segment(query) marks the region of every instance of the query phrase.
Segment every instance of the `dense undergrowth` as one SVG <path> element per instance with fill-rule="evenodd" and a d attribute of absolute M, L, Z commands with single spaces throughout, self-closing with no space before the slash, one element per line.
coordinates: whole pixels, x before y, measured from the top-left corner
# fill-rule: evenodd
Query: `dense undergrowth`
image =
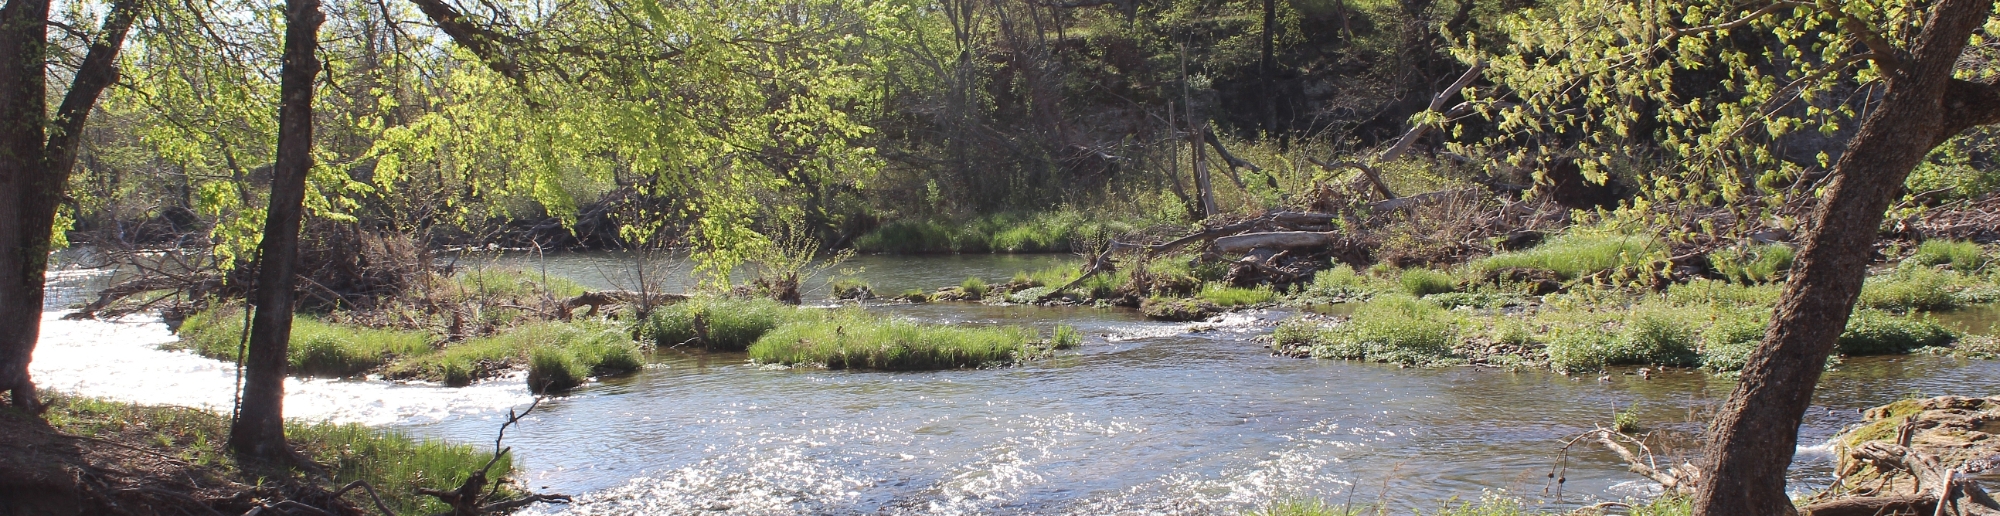
<path fill-rule="evenodd" d="M 1114 235 L 1129 233 L 1147 225 L 1144 221 L 1085 214 L 1074 210 L 1035 213 L 998 213 L 961 219 L 937 218 L 893 221 L 855 239 L 853 245 L 858 251 L 872 253 L 1014 253 L 1069 252 L 1092 239 L 1102 240 Z"/>
<path fill-rule="evenodd" d="M 373 485 L 389 508 L 400 514 L 436 514 L 450 510 L 430 497 L 417 495 L 418 488 L 448 490 L 457 488 L 469 474 L 487 465 L 491 451 L 435 440 L 421 440 L 395 430 L 371 428 L 355 424 L 311 423 L 295 421 L 286 423 L 287 440 L 324 469 L 334 486 L 362 479 Z M 138 405 L 50 392 L 42 397 L 50 405 L 43 417 L 55 431 L 135 447 L 141 451 L 173 458 L 190 470 L 217 481 L 259 486 L 276 480 L 242 470 L 225 448 L 230 424 L 226 415 L 192 408 Z M 506 480 L 512 471 L 512 456 L 502 456 L 488 474 L 505 493 L 514 489 Z"/>

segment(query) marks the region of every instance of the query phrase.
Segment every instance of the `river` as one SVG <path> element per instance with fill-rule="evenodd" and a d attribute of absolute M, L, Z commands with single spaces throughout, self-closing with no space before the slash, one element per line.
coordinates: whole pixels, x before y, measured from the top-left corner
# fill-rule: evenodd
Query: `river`
<path fill-rule="evenodd" d="M 1273 356 L 1257 339 L 1288 313 L 1275 310 L 1236 314 L 1205 324 L 1151 323 L 1124 309 L 891 304 L 868 307 L 880 316 L 969 325 L 1075 326 L 1087 336 L 1081 350 L 1013 367 L 958 371 L 895 373 L 772 368 L 747 364 L 742 354 L 661 350 L 642 373 L 591 384 L 546 403 L 507 436 L 531 489 L 579 494 L 578 505 L 536 508 L 539 514 L 808 513 L 987 514 L 1232 514 L 1293 496 L 1421 508 L 1491 495 L 1556 506 L 1647 496 L 1650 488 L 1600 449 L 1579 446 L 1567 461 L 1559 491 L 1548 482 L 1562 439 L 1609 422 L 1615 411 L 1634 406 L 1647 428 L 1682 435 L 1706 425 L 1705 413 L 1734 386 L 1727 378 L 1686 371 L 1602 378 L 1477 368 L 1421 369 Z M 64 269 L 51 277 L 51 309 L 33 368 L 37 379 L 52 388 L 125 400 L 227 408 L 233 365 L 152 348 L 173 338 L 157 320 L 59 321 L 58 311 L 104 283 L 102 272 Z M 458 389 L 374 381 L 291 381 L 288 415 L 377 425 L 459 442 L 488 443 L 505 411 L 530 399 L 518 376 Z M 1807 490 L 1831 480 L 1825 441 L 1867 408 L 1913 394 L 1991 395 L 2000 383 L 2000 362 L 1905 356 L 1848 359 L 1824 378 L 1804 428 L 1792 485 Z M 840 267 L 887 292 L 951 285 L 970 275 L 1001 282 L 1019 270 L 1073 262 L 1073 256 L 859 257 Z M 539 257 L 515 255 L 460 264 L 542 270 L 597 288 L 632 285 L 637 274 L 629 255 L 577 253 Z M 1954 324 L 1989 331 L 2000 311 L 1951 315 Z M 668 291 L 685 284 L 685 264 L 669 264 Z"/>

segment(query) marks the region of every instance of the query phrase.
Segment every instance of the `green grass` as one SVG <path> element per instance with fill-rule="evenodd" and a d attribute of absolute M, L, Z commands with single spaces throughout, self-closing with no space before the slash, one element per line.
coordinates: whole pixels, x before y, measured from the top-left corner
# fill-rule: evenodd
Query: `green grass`
<path fill-rule="evenodd" d="M 482 298 L 500 298 L 523 299 L 537 298 L 545 295 L 554 298 L 569 298 L 583 293 L 588 290 L 576 282 L 557 276 L 547 276 L 545 281 L 543 274 L 504 268 L 479 268 L 461 271 L 451 278 L 451 283 L 471 296 Z"/>
<path fill-rule="evenodd" d="M 704 297 L 658 308 L 642 323 L 639 332 L 642 339 L 651 341 L 655 346 L 663 348 L 686 345 L 715 350 L 737 351 L 744 350 L 766 333 L 789 321 L 801 317 L 800 309 L 766 299 L 746 300 Z"/>
<path fill-rule="evenodd" d="M 1547 270 L 1555 273 L 1564 280 L 1572 280 L 1598 273 L 1633 268 L 1654 260 L 1664 247 L 1653 239 L 1637 236 L 1564 234 L 1536 247 L 1521 251 L 1497 254 L 1474 262 L 1474 268 L 1483 271 L 1517 268 Z"/>
<path fill-rule="evenodd" d="M 861 252 L 914 254 L 921 253 L 971 252 L 1019 253 L 1068 252 L 1080 241 L 1101 235 L 1126 233 L 1147 225 L 1143 222 L 1099 214 L 1087 214 L 1073 209 L 1036 213 L 1000 213 L 965 219 L 902 220 L 890 222 L 856 239 L 854 245 Z"/>
<path fill-rule="evenodd" d="M 1988 261 L 1983 250 L 1978 244 L 1971 242 L 1939 239 L 1921 242 L 1908 261 L 1928 268 L 1947 264 L 1951 269 L 1961 272 L 1969 273 L 1984 267 Z"/>
<path fill-rule="evenodd" d="M 1348 265 L 1340 264 L 1328 269 L 1323 269 L 1315 273 L 1313 280 L 1303 289 L 1302 297 L 1332 302 L 1351 301 L 1363 301 L 1381 292 L 1395 290 L 1396 286 L 1388 285 L 1374 277 L 1356 271 Z"/>
<path fill-rule="evenodd" d="M 385 503 L 399 514 L 433 514 L 450 510 L 430 497 L 417 494 L 417 488 L 454 489 L 472 472 L 484 466 L 492 453 L 484 448 L 415 438 L 401 432 L 352 424 L 308 423 L 295 421 L 287 423 L 287 439 L 315 462 L 325 466 L 334 486 L 364 479 L 376 488 Z M 229 427 L 226 415 L 191 408 L 143 406 L 48 392 L 42 398 L 52 404 L 45 416 L 51 427 L 62 433 L 108 439 L 198 466 L 210 467 L 245 484 L 257 484 L 260 479 L 239 469 L 224 448 Z M 501 488 L 501 497 L 513 496 L 504 481 L 512 472 L 513 457 L 503 457 L 489 474 Z"/>
<path fill-rule="evenodd" d="M 1221 308 L 1203 299 L 1191 298 L 1151 297 L 1142 301 L 1140 307 L 1141 314 L 1150 319 L 1179 322 L 1197 321 L 1204 320 L 1221 310 Z"/>
<path fill-rule="evenodd" d="M 1049 342 L 1052 348 L 1057 350 L 1072 349 L 1080 347 L 1082 342 L 1082 334 L 1070 325 L 1057 325 L 1054 329 Z"/>
<path fill-rule="evenodd" d="M 397 360 L 385 366 L 389 377 L 426 379 L 456 386 L 468 385 L 482 373 L 519 364 L 528 365 L 530 389 L 539 392 L 546 390 L 558 391 L 574 387 L 590 376 L 607 376 L 635 372 L 644 366 L 641 346 L 631 341 L 626 332 L 613 324 L 602 322 L 546 322 L 526 325 L 498 335 L 471 339 L 450 345 L 434 353 Z M 562 366 L 560 372 L 550 368 L 558 365 Z"/>
<path fill-rule="evenodd" d="M 1769 312 L 1733 312 L 1721 316 L 1711 325 L 1702 331 L 1701 368 L 1714 372 L 1740 371 L 1747 363 L 1750 355 L 1762 341 L 1768 328 Z"/>
<path fill-rule="evenodd" d="M 1781 244 L 1767 244 L 1748 247 L 1733 247 L 1722 249 L 1710 254 L 1710 262 L 1717 272 L 1730 281 L 1747 284 L 1762 284 L 1782 281 L 1791 267 L 1795 257 L 1795 251 L 1789 246 Z"/>
<path fill-rule="evenodd" d="M 364 328 L 323 323 L 309 316 L 294 316 L 287 357 L 293 374 L 320 377 L 346 377 L 365 373 L 395 358 L 432 353 L 434 337 L 426 332 Z M 220 360 L 235 361 L 242 344 L 243 312 L 241 307 L 228 306 L 202 311 L 187 317 L 178 329 L 181 340 L 168 346 L 173 349 L 186 349 L 203 356 Z"/>
<path fill-rule="evenodd" d="M 1914 317 L 1900 316 L 1875 310 L 1857 310 L 1851 317 L 1843 333 L 1838 340 L 1838 351 L 1844 355 L 1872 355 L 1908 353 L 1920 348 L 1948 345 L 1958 337 L 1956 333 L 1928 317 Z"/>
<path fill-rule="evenodd" d="M 1194 297 L 1222 307 L 1229 307 L 1257 305 L 1271 302 L 1277 298 L 1277 294 L 1268 286 L 1260 286 L 1252 288 L 1230 287 L 1217 284 L 1208 284 Z"/>
<path fill-rule="evenodd" d="M 1443 272 L 1427 269 L 1416 268 L 1404 270 L 1398 277 L 1398 283 L 1404 292 L 1419 298 L 1431 295 L 1452 292 L 1457 289 L 1457 280 L 1450 275 Z"/>
<path fill-rule="evenodd" d="M 748 349 L 750 357 L 755 362 L 788 365 L 814 364 L 833 369 L 922 370 L 963 368 L 1028 359 L 1046 353 L 1044 345 L 1034 330 L 1017 327 L 995 327 L 985 328 L 927 325 L 858 312 L 846 311 L 832 314 L 825 320 L 788 324 L 766 334 Z"/>
<path fill-rule="evenodd" d="M 857 278 L 837 278 L 828 283 L 830 297 L 834 299 L 861 299 L 873 296 L 873 287 L 867 282 Z"/>
<path fill-rule="evenodd" d="M 962 291 L 973 299 L 978 299 L 984 297 L 987 292 L 989 287 L 984 280 L 976 277 L 969 277 L 961 282 L 960 287 Z"/>
<path fill-rule="evenodd" d="M 1460 317 L 1440 307 L 1405 296 L 1381 296 L 1358 307 L 1349 320 L 1330 326 L 1298 318 L 1284 322 L 1274 331 L 1275 347 L 1307 350 L 1314 357 L 1416 365 L 1445 365 L 1459 362 L 1454 350 L 1461 336 L 1463 322 Z"/>
<path fill-rule="evenodd" d="M 1561 371 L 1580 372 L 1600 370 L 1606 366 L 1633 365 L 1692 366 L 1699 364 L 1697 327 L 1665 310 L 1642 310 L 1630 315 L 1618 331 L 1588 325 L 1566 328 L 1549 342 L 1547 352 L 1551 368 Z"/>
<path fill-rule="evenodd" d="M 1921 267 L 1903 267 L 1886 274 L 1873 276 L 1866 279 L 1857 306 L 1861 307 L 1902 312 L 1939 310 L 1954 308 L 1958 303 L 1957 291 L 1962 288 L 1960 284 L 1965 278 L 1956 272 L 1944 271 Z"/>

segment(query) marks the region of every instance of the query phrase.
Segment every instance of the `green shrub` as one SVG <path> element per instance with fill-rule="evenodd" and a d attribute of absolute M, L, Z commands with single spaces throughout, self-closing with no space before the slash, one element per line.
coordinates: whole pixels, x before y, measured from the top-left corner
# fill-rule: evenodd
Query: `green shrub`
<path fill-rule="evenodd" d="M 1206 285 L 1195 297 L 1222 307 L 1257 305 L 1272 302 L 1278 295 L 1268 286 L 1260 286 L 1252 288 L 1228 287 L 1216 284 Z"/>
<path fill-rule="evenodd" d="M 1435 294 L 1425 297 L 1424 301 L 1449 309 L 1462 307 L 1487 309 L 1518 305 L 1524 300 L 1520 295 L 1488 292 L 1446 292 L 1448 293 Z"/>
<path fill-rule="evenodd" d="M 1838 340 L 1839 353 L 1846 355 L 1870 355 L 1907 353 L 1919 348 L 1948 345 L 1958 337 L 1953 331 L 1927 317 L 1906 317 L 1875 310 L 1857 310 L 1851 317 L 1845 330 Z"/>
<path fill-rule="evenodd" d="M 967 277 L 960 285 L 961 289 L 972 299 L 981 299 L 987 293 L 988 287 L 984 280 L 976 277 Z"/>
<path fill-rule="evenodd" d="M 1596 273 L 1633 268 L 1647 263 L 1663 251 L 1663 246 L 1653 239 L 1637 236 L 1564 234 L 1529 250 L 1497 254 L 1475 262 L 1475 268 L 1484 272 L 1512 268 L 1539 269 L 1553 272 L 1563 279 L 1570 280 Z"/>
<path fill-rule="evenodd" d="M 1458 317 L 1439 307 L 1404 296 L 1385 296 L 1359 306 L 1348 321 L 1303 335 L 1301 329 L 1294 327 L 1286 338 L 1296 341 L 1302 336 L 1310 337 L 1312 355 L 1318 357 L 1416 365 L 1433 365 L 1454 362 L 1457 358 L 1453 350 L 1458 341 L 1461 323 Z"/>
<path fill-rule="evenodd" d="M 1628 406 L 1626 410 L 1615 412 L 1613 418 L 1613 429 L 1617 432 L 1629 434 L 1636 433 L 1642 429 L 1639 422 L 1636 407 Z"/>
<path fill-rule="evenodd" d="M 1754 284 L 1777 282 L 1782 280 L 1791 267 L 1795 256 L 1795 251 L 1790 246 L 1782 244 L 1767 244 L 1750 247 L 1730 247 L 1711 253 L 1709 259 L 1716 271 L 1729 280 L 1739 283 Z"/>
<path fill-rule="evenodd" d="M 1457 284 L 1456 280 L 1448 274 L 1432 270 L 1418 268 L 1404 270 L 1399 277 L 1398 281 L 1404 292 L 1416 297 L 1421 297 L 1455 291 Z"/>
<path fill-rule="evenodd" d="M 953 233 L 946 224 L 935 221 L 893 221 L 856 239 L 854 245 L 859 251 L 873 253 L 907 253 L 950 252 L 960 250 L 956 244 Z"/>
<path fill-rule="evenodd" d="M 639 334 L 659 347 L 693 345 L 715 350 L 739 351 L 745 349 L 767 332 L 790 320 L 801 317 L 800 309 L 766 299 L 745 300 L 703 297 L 657 308 L 642 324 Z"/>
<path fill-rule="evenodd" d="M 1968 273 L 1978 270 L 1987 263 L 1984 251 L 1978 244 L 1971 242 L 1939 239 L 1923 241 L 1908 261 L 1922 266 L 1931 267 L 1946 265 L 1955 270 Z"/>
<path fill-rule="evenodd" d="M 1042 352 L 1034 345 L 1039 339 L 1035 331 L 1019 327 L 975 328 L 927 325 L 898 320 L 885 320 L 873 315 L 856 312 L 842 312 L 823 321 L 802 322 L 785 325 L 765 335 L 749 348 L 750 358 L 756 362 L 787 365 L 818 364 L 831 369 L 922 370 L 960 368 L 1027 359 Z"/>

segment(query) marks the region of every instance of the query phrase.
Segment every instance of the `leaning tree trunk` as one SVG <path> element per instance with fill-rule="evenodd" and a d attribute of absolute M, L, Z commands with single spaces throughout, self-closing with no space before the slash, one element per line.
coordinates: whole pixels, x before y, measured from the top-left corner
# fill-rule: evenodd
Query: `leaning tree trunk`
<path fill-rule="evenodd" d="M 1718 516 L 1794 514 L 1795 510 L 1785 492 L 1786 472 L 1796 447 L 1798 427 L 1811 400 L 1814 388 L 1859 295 L 1886 207 L 1899 193 L 1908 174 L 1933 147 L 1965 128 L 1955 120 L 1949 94 L 1957 89 L 1950 73 L 1971 32 L 1984 22 L 1994 0 L 1945 0 L 1935 5 L 1916 45 L 1888 75 L 1884 96 L 1870 113 L 1834 168 L 1833 180 L 1813 214 L 1813 222 L 1763 343 L 1751 356 L 1737 386 L 1711 428 L 1694 514 Z"/>
<path fill-rule="evenodd" d="M 292 457 L 283 433 L 283 400 L 294 294 L 294 275 L 307 175 L 312 166 L 313 111 L 314 81 L 320 65 L 316 57 L 317 30 L 324 18 L 318 0 L 286 0 L 287 22 L 281 78 L 281 97 L 278 143 L 263 237 L 259 246 L 260 267 L 252 298 L 254 309 L 238 417 L 231 429 L 230 446 L 238 455 L 268 461 L 285 460 Z"/>
<path fill-rule="evenodd" d="M 24 207 L 44 188 L 42 148 L 45 142 L 46 86 L 43 61 L 49 8 L 49 0 L 8 0 L 0 12 L 0 391 L 11 391 L 14 406 L 27 410 L 37 410 L 38 402 L 28 368 L 38 336 L 43 298 L 43 274 L 46 268 L 48 228 L 40 228 L 40 236 L 26 220 Z"/>

